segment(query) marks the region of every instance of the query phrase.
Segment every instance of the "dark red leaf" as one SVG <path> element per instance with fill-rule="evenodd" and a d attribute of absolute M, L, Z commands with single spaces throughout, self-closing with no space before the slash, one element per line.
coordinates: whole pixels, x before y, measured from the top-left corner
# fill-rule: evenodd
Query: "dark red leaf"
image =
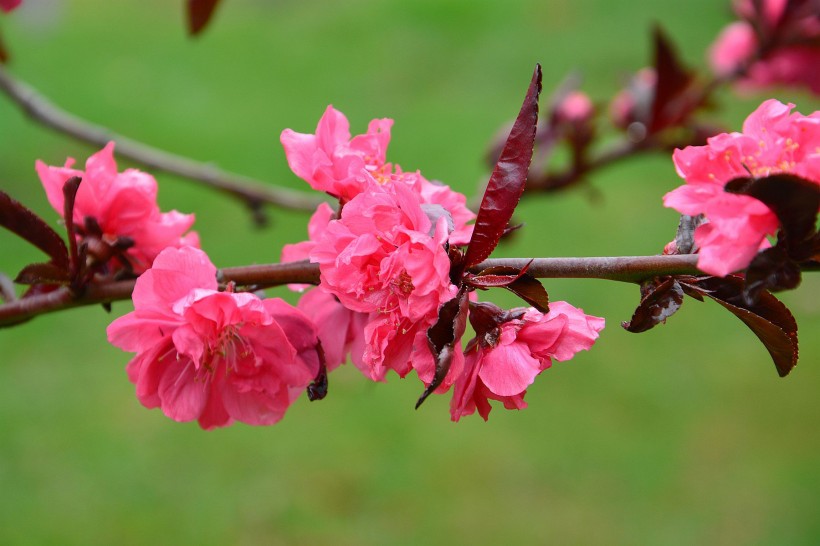
<path fill-rule="evenodd" d="M 681 123 L 698 105 L 695 99 L 688 97 L 687 91 L 693 80 L 693 76 L 680 61 L 672 43 L 659 26 L 655 26 L 653 30 L 654 58 L 654 67 L 656 75 L 656 84 L 648 130 L 650 134 L 654 133 L 664 128 Z"/>
<path fill-rule="evenodd" d="M 464 282 L 469 286 L 476 288 L 482 289 L 498 287 L 506 287 L 513 282 L 520 276 L 516 275 L 496 275 L 488 274 L 486 275 L 480 275 L 465 277 Z"/>
<path fill-rule="evenodd" d="M 683 302 L 684 294 L 683 290 L 677 281 L 673 278 L 669 278 L 656 286 L 653 284 L 648 288 L 639 305 L 636 309 L 630 321 L 622 322 L 622 327 L 631 332 L 636 333 L 644 332 L 665 321 L 679 309 Z"/>
<path fill-rule="evenodd" d="M 816 228 L 817 214 L 820 207 L 820 185 L 790 174 L 777 174 L 761 178 L 741 178 L 730 181 L 724 186 L 727 192 L 751 196 L 763 202 L 777 215 L 782 230 L 781 237 L 790 250 L 796 250 L 799 244 L 814 235 Z"/>
<path fill-rule="evenodd" d="M 518 296 L 542 313 L 549 313 L 549 301 L 548 294 L 539 280 L 527 274 L 528 265 L 520 270 L 515 268 L 499 266 L 485 269 L 477 275 L 466 278 L 464 282 L 470 286 L 483 289 L 497 287 L 505 288 Z"/>
<path fill-rule="evenodd" d="M 20 203 L 9 196 L 0 189 L 0 225 L 11 231 L 32 244 L 47 254 L 57 267 L 67 269 L 69 264 L 68 251 L 61 237 L 39 217 Z"/>
<path fill-rule="evenodd" d="M 15 280 L 16 283 L 29 285 L 40 284 L 66 284 L 69 280 L 69 274 L 66 269 L 58 267 L 52 262 L 46 263 L 36 263 L 30 264 L 23 268 L 18 274 Z"/>
<path fill-rule="evenodd" d="M 508 290 L 514 293 L 537 310 L 543 313 L 549 313 L 549 298 L 546 290 L 538 279 L 528 274 L 524 274 L 512 283 L 504 287 Z"/>
<path fill-rule="evenodd" d="M 439 310 L 438 320 L 427 332 L 428 343 L 435 361 L 435 371 L 434 378 L 418 400 L 415 407 L 418 408 L 435 389 L 439 387 L 445 378 L 450 368 L 454 354 L 455 345 L 462 337 L 466 328 L 469 301 L 467 288 L 462 286 L 456 297 L 445 303 Z"/>
<path fill-rule="evenodd" d="M 500 325 L 511 320 L 520 319 L 526 312 L 527 308 L 516 308 L 509 310 L 504 310 L 494 304 L 487 302 L 469 303 L 469 317 L 470 323 L 476 333 L 477 342 L 484 348 L 492 348 L 496 346 L 500 333 Z"/>
<path fill-rule="evenodd" d="M 472 236 L 465 255 L 465 266 L 469 267 L 486 259 L 497 245 L 508 224 L 519 201 L 525 186 L 532 156 L 538 113 L 538 99 L 541 89 L 541 67 L 537 64 L 532 79 L 522 106 L 486 188 L 477 216 Z"/>
<path fill-rule="evenodd" d="M 759 252 L 751 262 L 746 271 L 744 296 L 748 303 L 756 300 L 758 295 L 764 290 L 776 291 L 793 289 L 800 285 L 802 275 L 800 266 L 790 258 L 782 245 L 778 245 Z"/>
<path fill-rule="evenodd" d="M 785 376 L 796 366 L 798 358 L 798 347 L 797 324 L 789 309 L 769 292 L 761 292 L 757 300 L 752 303 L 746 302 L 743 296 L 744 281 L 741 277 L 707 277 L 681 284 L 688 294 L 695 292 L 710 297 L 743 321 L 757 336 L 768 350 L 781 377 Z"/>
<path fill-rule="evenodd" d="M 187 0 L 187 10 L 189 33 L 192 35 L 197 35 L 208 25 L 213 15 L 220 0 Z"/>

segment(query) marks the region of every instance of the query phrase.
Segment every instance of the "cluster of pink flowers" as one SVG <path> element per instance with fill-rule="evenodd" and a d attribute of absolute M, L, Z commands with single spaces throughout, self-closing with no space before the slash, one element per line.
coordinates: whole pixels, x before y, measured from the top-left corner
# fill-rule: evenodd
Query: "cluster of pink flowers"
<path fill-rule="evenodd" d="M 744 121 L 742 133 L 721 134 L 710 138 L 706 146 L 692 146 L 674 152 L 673 159 L 678 173 L 687 183 L 664 196 L 664 205 L 687 215 L 705 215 L 708 222 L 695 229 L 695 241 L 699 249 L 698 268 L 713 275 L 723 276 L 746 267 L 761 247 L 768 246 L 767 236 L 774 235 L 779 225 L 777 217 L 765 204 L 749 196 L 726 193 L 723 188 L 727 182 L 740 177 L 761 177 L 779 173 L 789 173 L 820 184 L 820 111 L 807 116 L 790 111 L 795 107 L 772 99 L 764 102 Z"/>
<path fill-rule="evenodd" d="M 325 203 L 319 206 L 308 224 L 309 240 L 283 248 L 283 261 L 309 259 L 320 267 L 320 285 L 303 294 L 296 309 L 280 299 L 261 299 L 252 293 L 236 293 L 231 285 L 220 292 L 214 267 L 204 252 L 188 245 L 181 235 L 194 218 L 157 210 L 155 180 L 137 171 L 116 172 L 112 144 L 90 158 L 85 171 L 36 165 L 53 206 L 60 210 L 64 180 L 78 173 L 83 179 L 73 214 L 77 226 L 98 224 L 104 239 L 128 237 L 133 243 L 129 257 L 145 268 L 133 292 L 134 311 L 114 321 L 108 328 L 109 342 L 136 355 L 126 368 L 141 403 L 179 421 L 197 420 L 204 429 L 226 426 L 235 421 L 261 426 L 277 422 L 299 395 L 349 358 L 370 380 L 385 381 L 389 369 L 404 377 L 414 370 L 428 389 L 435 380 L 438 394 L 453 388 L 451 416 L 454 421 L 477 410 L 485 420 L 490 410 L 489 399 L 499 400 L 508 408 L 523 408 L 526 389 L 555 360 L 563 361 L 591 347 L 605 323 L 564 302 L 553 302 L 549 314 L 532 308 L 504 311 L 488 303 L 479 304 L 473 291 L 467 297 L 459 279 L 451 279 L 451 248 L 470 243 L 474 214 L 466 208 L 464 196 L 415 172 L 405 172 L 385 160 L 392 119 L 373 120 L 366 134 L 351 138 L 346 117 L 329 106 L 313 135 L 284 130 L 282 140 L 290 166 L 313 187 L 339 199 L 339 212 Z M 439 383 L 436 377 L 436 356 L 429 330 L 438 323 L 442 306 L 457 297 L 463 325 L 469 310 L 488 318 L 464 351 L 460 338 L 447 346 L 449 370 Z"/>
<path fill-rule="evenodd" d="M 194 214 L 184 214 L 174 211 L 161 213 L 157 204 L 157 182 L 151 175 L 134 169 L 118 172 L 114 156 L 114 143 L 110 142 L 100 151 L 88 158 L 84 171 L 73 169 L 74 159 L 69 158 L 63 167 L 48 166 L 39 160 L 35 165 L 51 206 L 62 216 L 64 212 L 64 199 L 63 186 L 70 177 L 79 176 L 82 180 L 76 195 L 72 218 L 80 238 L 87 239 L 90 254 L 99 253 L 96 257 L 107 264 L 111 272 L 127 269 L 134 273 L 140 273 L 146 270 L 161 251 L 169 247 L 200 246 L 197 232 L 186 233 L 195 221 Z M 110 249 L 119 243 L 126 247 L 124 255 L 111 259 Z"/>
<path fill-rule="evenodd" d="M 803 1 L 803 6 L 784 0 L 762 0 L 759 12 L 752 0 L 736 0 L 734 4 L 736 13 L 742 19 L 726 26 L 710 49 L 710 61 L 715 72 L 720 75 L 730 74 L 747 65 L 742 84 L 749 87 L 764 87 L 781 84 L 786 85 L 807 86 L 813 93 L 820 93 L 820 72 L 810 69 L 820 63 L 820 19 L 817 14 L 817 4 Z"/>
<path fill-rule="evenodd" d="M 407 173 L 385 161 L 392 120 L 372 120 L 366 134 L 351 138 L 346 117 L 329 106 L 313 134 L 304 135 L 287 129 L 281 136 L 291 169 L 313 187 L 339 198 L 341 211 L 338 215 L 329 206 L 321 205 L 311 219 L 308 229 L 310 240 L 284 247 L 282 261 L 309 259 L 320 266 L 321 285 L 304 295 L 298 306 L 316 321 L 330 370 L 348 356 L 370 380 L 383 381 L 389 369 L 404 377 L 413 370 L 427 386 L 434 380 L 435 363 L 426 332 L 436 322 L 441 306 L 456 296 L 459 288 L 451 282 L 448 247 L 468 243 L 473 215 L 464 205 L 465 197 L 444 186 L 427 181 L 419 172 Z M 588 316 L 561 301 L 548 316 L 533 309 L 503 325 L 503 342 L 463 351 L 458 339 L 449 371 L 436 392 L 445 392 L 455 383 L 452 418 L 456 420 L 473 411 L 478 401 L 482 417 L 487 418 L 487 397 L 505 401 L 514 395 L 519 401 L 514 407 L 523 407 L 523 393 L 535 376 L 549 366 L 551 355 L 563 361 L 579 350 L 588 349 L 603 326 L 603 319 Z M 538 370 L 522 379 L 516 359 L 525 346 L 539 361 Z M 512 394 L 503 381 L 483 383 L 475 377 L 488 363 L 492 377 L 516 376 L 507 383 L 521 387 Z M 529 326 L 547 321 L 551 341 L 544 346 L 534 334 L 544 329 Z M 519 341 L 514 343 L 517 331 L 522 331 Z"/>

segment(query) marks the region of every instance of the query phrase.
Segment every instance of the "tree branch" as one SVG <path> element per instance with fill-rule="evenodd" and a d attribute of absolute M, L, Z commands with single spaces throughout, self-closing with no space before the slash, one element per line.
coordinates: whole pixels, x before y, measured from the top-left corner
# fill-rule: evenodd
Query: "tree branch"
<path fill-rule="evenodd" d="M 110 141 L 115 141 L 117 154 L 136 162 L 153 171 L 161 171 L 199 182 L 228 194 L 243 201 L 255 214 L 259 213 L 262 205 L 267 204 L 294 210 L 313 211 L 322 200 L 316 195 L 274 186 L 248 177 L 224 171 L 211 164 L 199 162 L 167 152 L 117 134 L 106 128 L 84 120 L 61 109 L 28 85 L 14 78 L 4 67 L 0 66 L 0 90 L 32 120 L 78 140 L 101 148 Z"/>
<path fill-rule="evenodd" d="M 694 275 L 702 274 L 696 267 L 697 255 L 571 258 L 540 258 L 532 260 L 525 258 L 511 258 L 489 259 L 470 269 L 475 274 L 487 268 L 503 266 L 521 268 L 531 261 L 528 273 L 538 278 L 588 278 L 637 283 L 654 276 L 687 274 Z M 38 315 L 80 306 L 101 304 L 130 298 L 135 281 L 130 280 L 101 284 L 90 284 L 82 294 L 75 294 L 69 287 L 62 287 L 49 293 L 35 295 L 10 301 L 0 306 L 0 327 L 6 327 L 24 322 Z M 292 283 L 319 284 L 319 269 L 318 265 L 305 261 L 223 268 L 217 272 L 217 280 L 223 284 L 230 282 L 256 289 Z"/>

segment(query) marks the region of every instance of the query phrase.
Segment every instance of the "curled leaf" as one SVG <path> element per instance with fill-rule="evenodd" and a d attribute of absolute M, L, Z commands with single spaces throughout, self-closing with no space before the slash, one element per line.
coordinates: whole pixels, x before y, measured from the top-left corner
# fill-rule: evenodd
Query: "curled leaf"
<path fill-rule="evenodd" d="M 670 278 L 657 285 L 649 285 L 641 292 L 645 292 L 639 305 L 636 309 L 630 321 L 623 322 L 622 327 L 628 331 L 638 333 L 646 331 L 661 323 L 665 323 L 667 319 L 677 311 L 683 303 L 684 293 L 679 283 L 674 278 Z"/>
<path fill-rule="evenodd" d="M 466 328 L 469 301 L 467 287 L 462 287 L 454 298 L 443 304 L 439 311 L 438 320 L 427 332 L 428 343 L 435 361 L 435 373 L 432 381 L 422 394 L 415 405 L 416 410 L 435 389 L 439 387 L 444 380 L 450 368 L 454 354 L 455 345 L 462 337 Z"/>

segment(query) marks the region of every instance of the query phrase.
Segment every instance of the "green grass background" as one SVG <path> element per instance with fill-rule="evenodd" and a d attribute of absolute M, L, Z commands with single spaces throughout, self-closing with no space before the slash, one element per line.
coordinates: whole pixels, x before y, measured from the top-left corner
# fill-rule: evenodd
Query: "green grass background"
<path fill-rule="evenodd" d="M 351 366 L 334 373 L 326 401 L 298 401 L 280 424 L 265 429 L 242 425 L 207 433 L 140 407 L 123 370 L 129 356 L 106 344 L 104 327 L 130 307 L 116 303 L 112 316 L 92 307 L 43 317 L 0 333 L 0 544 L 519 544 L 810 545 L 820 543 L 820 403 L 819 278 L 811 275 L 797 292 L 783 295 L 801 325 L 801 363 L 789 378 L 779 380 L 765 350 L 740 322 L 715 304 L 691 301 L 666 325 L 639 336 L 620 329 L 638 301 L 636 287 L 598 281 L 549 281 L 549 293 L 608 319 L 608 325 L 594 349 L 546 372 L 527 393 L 528 409 L 517 413 L 494 409 L 487 424 L 475 416 L 453 425 L 448 417 L 448 397 L 436 397 L 414 412 L 420 385 L 416 379 L 370 384 Z M 198 40 L 184 36 L 181 1 L 27 0 L 19 11 L 0 18 L 0 29 L 15 58 L 10 70 L 74 113 L 163 148 L 284 186 L 307 189 L 288 169 L 277 135 L 286 127 L 310 133 L 329 102 L 347 114 L 356 134 L 375 116 L 396 119 L 389 159 L 471 194 L 488 173 L 480 160 L 491 137 L 517 110 L 535 62 L 542 62 L 548 92 L 571 69 L 583 71 L 586 90 L 599 101 L 611 96 L 630 72 L 649 62 L 648 29 L 654 20 L 666 27 L 689 64 L 703 66 L 703 51 L 730 16 L 728 6 L 714 0 L 618 2 L 603 0 L 463 0 L 365 1 L 226 0 L 211 28 Z M 669 157 L 655 156 L 626 163 L 596 174 L 587 186 L 564 194 L 527 198 L 518 210 L 527 227 L 496 256 L 632 255 L 657 253 L 674 233 L 676 214 L 661 207 L 661 195 L 679 184 Z M 255 231 L 241 205 L 190 182 L 159 174 L 161 207 L 195 213 L 203 245 L 218 266 L 276 261 L 282 244 L 304 239 L 307 215 L 271 210 L 272 227 Z M 0 97 L 0 186 L 56 224 L 32 166 L 36 158 L 57 165 L 71 154 L 82 162 L 94 150 L 32 124 Z M 818 101 L 792 90 L 764 95 L 721 94 L 719 118 L 732 129 L 767 96 L 794 101 L 805 114 L 817 109 Z M 9 234 L 0 234 L 0 269 L 10 274 L 42 257 Z M 492 300 L 514 306 L 514 300 L 497 292 Z"/>

